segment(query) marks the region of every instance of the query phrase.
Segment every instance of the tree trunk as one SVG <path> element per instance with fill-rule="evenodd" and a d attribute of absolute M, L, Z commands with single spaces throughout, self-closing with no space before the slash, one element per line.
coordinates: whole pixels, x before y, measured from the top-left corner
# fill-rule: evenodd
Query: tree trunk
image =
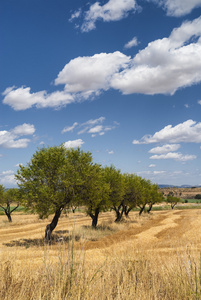
<path fill-rule="evenodd" d="M 6 211 L 5 212 L 5 213 L 7 217 L 9 222 L 12 222 L 11 213 L 10 213 Z"/>
<path fill-rule="evenodd" d="M 174 209 L 174 208 L 177 203 L 171 203 L 171 208 Z"/>
<path fill-rule="evenodd" d="M 45 235 L 45 240 L 46 242 L 50 242 L 51 240 L 51 235 L 53 231 L 57 225 L 59 218 L 63 209 L 63 206 L 61 207 L 57 210 L 56 211 L 51 223 L 46 226 Z"/>
<path fill-rule="evenodd" d="M 149 206 L 148 210 L 147 211 L 149 214 L 152 208 L 153 204 L 151 203 Z"/>
<path fill-rule="evenodd" d="M 129 213 L 132 209 L 132 207 L 127 208 L 127 206 L 125 206 L 124 209 L 124 213 L 127 219 L 128 218 L 130 217 L 128 215 Z"/>
<path fill-rule="evenodd" d="M 15 209 L 10 210 L 10 204 L 11 203 L 7 202 L 7 208 L 5 208 L 2 206 L 0 206 L 4 211 L 7 217 L 9 222 L 12 222 L 11 213 L 18 208 L 19 204 L 14 208 Z"/>
<path fill-rule="evenodd" d="M 139 217 L 141 215 L 145 208 L 145 205 L 141 207 L 140 208 Z"/>
<path fill-rule="evenodd" d="M 122 205 L 122 210 L 120 211 L 121 206 L 117 207 L 119 208 L 115 208 L 116 216 L 115 222 L 120 222 L 122 219 L 123 214 L 124 210 L 124 208 Z"/>
<path fill-rule="evenodd" d="M 72 207 L 72 211 L 74 214 L 77 207 Z"/>
<path fill-rule="evenodd" d="M 99 208 L 96 208 L 95 213 L 96 214 L 90 214 L 90 216 L 92 219 L 92 227 L 95 228 L 96 228 L 98 221 L 99 212 Z"/>

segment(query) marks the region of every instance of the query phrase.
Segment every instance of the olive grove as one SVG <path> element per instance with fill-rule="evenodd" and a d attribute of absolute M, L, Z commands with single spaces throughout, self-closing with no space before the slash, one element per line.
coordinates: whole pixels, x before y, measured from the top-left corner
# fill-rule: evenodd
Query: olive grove
<path fill-rule="evenodd" d="M 45 241 L 51 241 L 51 235 L 57 224 L 63 210 L 67 207 L 81 205 L 85 207 L 86 214 L 90 216 L 92 220 L 92 227 L 96 228 L 98 221 L 98 216 L 101 211 L 114 210 L 116 217 L 115 221 L 120 222 L 124 214 L 127 218 L 130 211 L 138 206 L 140 215 L 148 204 L 149 208 L 149 212 L 155 202 L 160 202 L 163 198 L 162 194 L 158 192 L 158 185 L 152 185 L 150 181 L 142 178 L 134 174 L 123 174 L 113 166 L 107 167 L 103 167 L 93 162 L 92 155 L 90 152 L 84 152 L 79 149 L 67 149 L 63 145 L 38 149 L 26 166 L 20 165 L 16 175 L 15 175 L 19 188 L 22 204 L 38 214 L 40 218 L 45 218 L 53 214 L 52 222 L 46 226 L 45 235 Z"/>

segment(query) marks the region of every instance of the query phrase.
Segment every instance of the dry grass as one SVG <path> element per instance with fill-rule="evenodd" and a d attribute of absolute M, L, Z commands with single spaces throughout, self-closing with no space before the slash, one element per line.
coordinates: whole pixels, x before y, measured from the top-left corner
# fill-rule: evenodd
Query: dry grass
<path fill-rule="evenodd" d="M 0 299 L 5 300 L 17 299 L 22 300 L 53 299 L 57 300 L 70 299 L 135 299 L 139 300 L 150 299 L 201 299 L 201 261 L 200 257 L 201 247 L 201 210 L 195 210 L 155 212 L 150 215 L 145 214 L 140 219 L 134 211 L 130 219 L 120 224 L 114 224 L 114 215 L 110 213 L 101 213 L 98 230 L 91 229 L 91 220 L 82 213 L 71 214 L 67 217 L 62 217 L 55 231 L 53 244 L 45 245 L 43 241 L 44 231 L 47 221 L 39 221 L 35 215 L 13 215 L 13 224 L 7 224 L 5 216 L 0 216 Z"/>

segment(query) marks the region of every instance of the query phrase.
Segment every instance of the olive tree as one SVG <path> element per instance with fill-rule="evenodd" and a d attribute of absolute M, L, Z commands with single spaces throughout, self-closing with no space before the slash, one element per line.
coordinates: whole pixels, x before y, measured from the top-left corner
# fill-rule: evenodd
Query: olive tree
<path fill-rule="evenodd" d="M 115 211 L 116 217 L 115 222 L 117 222 L 121 221 L 123 215 L 124 209 L 124 205 L 123 201 L 124 201 L 123 197 L 124 193 L 124 177 L 121 173 L 119 169 L 118 171 L 114 166 L 111 165 L 110 167 L 105 167 L 104 170 L 104 174 L 106 182 L 109 184 L 109 189 L 110 187 L 109 194 L 109 200 L 111 209 Z"/>
<path fill-rule="evenodd" d="M 85 176 L 86 178 L 88 168 L 92 165 L 92 155 L 88 152 L 84 152 L 79 149 L 66 149 L 62 144 L 61 146 L 47 147 L 39 148 L 25 167 L 21 165 L 17 172 L 16 177 L 20 190 L 23 196 L 23 201 L 26 206 L 38 214 L 41 219 L 47 217 L 51 214 L 55 214 L 50 224 L 47 225 L 45 232 L 45 240 L 48 241 L 51 239 L 51 235 L 57 224 L 63 209 L 71 202 L 77 202 L 85 187 Z"/>
<path fill-rule="evenodd" d="M 162 193 L 163 192 L 159 192 L 159 188 L 157 184 L 152 184 L 154 185 L 151 185 L 150 189 L 150 193 L 148 203 L 149 206 L 147 211 L 149 214 L 154 204 L 158 203 L 162 203 L 160 202 L 164 201 L 164 197 Z"/>
<path fill-rule="evenodd" d="M 105 179 L 104 174 L 104 172 L 101 166 L 97 164 L 93 164 L 95 165 L 89 167 L 87 173 L 85 177 L 84 189 L 81 196 L 83 205 L 86 207 L 86 213 L 91 217 L 92 221 L 92 228 L 96 228 L 98 221 L 98 217 L 100 212 L 108 209 L 109 190 L 109 186 Z"/>
<path fill-rule="evenodd" d="M 141 177 L 141 196 L 137 202 L 137 206 L 140 208 L 139 215 L 141 215 L 144 210 L 145 212 L 145 208 L 147 204 L 149 204 L 152 199 L 151 189 L 152 185 L 150 180 L 142 179 Z"/>
<path fill-rule="evenodd" d="M 166 200 L 166 202 L 170 204 L 172 209 L 174 209 L 174 208 L 177 204 L 177 203 L 181 201 L 179 197 L 176 197 L 171 194 L 168 194 Z"/>
<path fill-rule="evenodd" d="M 3 210 L 7 217 L 9 222 L 12 222 L 12 219 L 11 214 L 18 208 L 19 204 L 19 193 L 18 189 L 14 188 L 9 188 L 11 189 L 5 190 L 5 189 L 1 184 L 0 186 L 0 201 L 1 205 L 0 206 Z M 15 206 L 11 208 L 11 204 L 13 203 L 17 204 Z"/>
<path fill-rule="evenodd" d="M 124 174 L 125 182 L 124 202 L 124 213 L 127 218 L 131 210 L 141 203 L 142 196 L 142 192 L 141 177 L 138 176 L 134 174 Z"/>

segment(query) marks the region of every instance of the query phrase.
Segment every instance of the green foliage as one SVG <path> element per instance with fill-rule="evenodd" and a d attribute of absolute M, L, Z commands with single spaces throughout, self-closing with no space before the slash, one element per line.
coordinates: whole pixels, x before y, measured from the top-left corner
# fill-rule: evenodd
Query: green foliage
<path fill-rule="evenodd" d="M 92 164 L 92 157 L 90 152 L 85 153 L 79 149 L 76 150 L 72 149 L 67 149 L 63 146 L 56 147 L 52 147 L 39 149 L 33 156 L 30 162 L 25 166 L 21 165 L 16 175 L 20 191 L 23 197 L 23 201 L 24 205 L 30 208 L 34 211 L 38 213 L 41 218 L 47 217 L 49 215 L 56 212 L 59 209 L 64 208 L 69 203 L 78 201 L 84 190 L 84 182 L 89 168 Z"/>
<path fill-rule="evenodd" d="M 4 203 L 4 199 L 5 187 L 2 185 L 0 185 L 0 204 L 3 204 Z"/>
<path fill-rule="evenodd" d="M 181 199 L 177 197 L 171 195 L 167 195 L 166 202 L 170 204 L 172 209 L 176 206 L 175 205 L 181 201 Z"/>
<path fill-rule="evenodd" d="M 144 199 L 142 196 L 142 186 L 141 177 L 138 176 L 134 174 L 124 174 L 125 182 L 124 204 L 125 205 L 128 207 L 133 208 L 139 205 Z"/>
<path fill-rule="evenodd" d="M 81 196 L 81 200 L 83 204 L 86 208 L 86 212 L 92 219 L 94 219 L 96 214 L 98 217 L 99 212 L 109 209 L 108 208 L 109 193 L 110 189 L 109 184 L 107 183 L 105 179 L 104 172 L 100 165 L 94 164 L 89 167 L 84 181 L 84 189 Z"/>
<path fill-rule="evenodd" d="M 11 204 L 13 202 L 18 202 L 19 204 L 20 200 L 20 193 L 18 188 L 9 188 L 11 189 L 7 189 L 4 193 L 4 197 L 5 201 L 10 203 Z"/>
<path fill-rule="evenodd" d="M 201 194 L 196 194 L 195 199 L 201 199 Z"/>
<path fill-rule="evenodd" d="M 125 188 L 124 176 L 121 174 L 120 170 L 118 170 L 113 166 L 112 165 L 109 167 L 105 167 L 104 170 L 105 181 L 109 184 L 109 197 L 110 207 L 114 207 L 113 208 L 120 206 L 118 205 L 121 205 L 123 199 Z"/>
<path fill-rule="evenodd" d="M 66 207 L 70 205 L 74 207 L 78 205 L 84 205 L 87 213 L 97 225 L 98 213 L 112 208 L 115 212 L 118 221 L 122 218 L 123 212 L 127 217 L 130 210 L 136 207 L 140 207 L 140 214 L 144 210 L 146 205 L 149 205 L 150 212 L 152 205 L 163 200 L 162 194 L 158 192 L 158 186 L 153 184 L 148 180 L 142 178 L 134 174 L 123 174 L 113 166 L 103 168 L 99 165 L 93 163 L 91 153 L 82 151 L 78 148 L 77 150 L 71 149 L 67 149 L 63 146 L 56 147 L 51 147 L 38 149 L 26 166 L 21 165 L 16 175 L 19 188 L 20 197 L 24 206 L 39 214 L 40 218 L 48 217 L 51 214 L 57 214 L 57 220 L 62 210 Z"/>
<path fill-rule="evenodd" d="M 1 184 L 0 189 L 0 207 L 4 212 L 8 218 L 9 222 L 12 222 L 12 220 L 11 216 L 12 212 L 16 210 L 17 209 L 19 205 L 20 197 L 19 190 L 15 188 L 10 189 L 6 190 L 5 189 Z M 17 203 L 15 207 L 11 207 L 11 203 L 13 202 Z"/>

